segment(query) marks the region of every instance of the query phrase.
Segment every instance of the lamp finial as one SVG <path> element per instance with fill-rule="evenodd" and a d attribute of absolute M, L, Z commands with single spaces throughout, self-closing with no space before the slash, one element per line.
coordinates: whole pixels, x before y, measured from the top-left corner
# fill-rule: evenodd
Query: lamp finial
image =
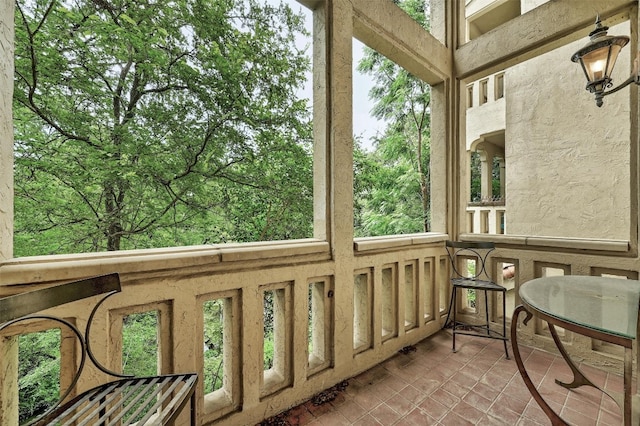
<path fill-rule="evenodd" d="M 596 36 L 604 32 L 605 36 L 609 28 L 608 26 L 603 26 L 600 18 L 599 13 L 596 18 L 595 24 L 595 28 L 589 34 L 589 36 L 592 40 Z"/>

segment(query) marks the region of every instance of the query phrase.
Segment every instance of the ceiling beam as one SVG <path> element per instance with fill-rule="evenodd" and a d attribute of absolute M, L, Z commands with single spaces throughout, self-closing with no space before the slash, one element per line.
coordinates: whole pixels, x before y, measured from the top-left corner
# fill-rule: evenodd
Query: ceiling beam
<path fill-rule="evenodd" d="M 352 0 L 354 15 L 354 35 L 357 39 L 398 64 L 415 76 L 432 85 L 438 84 L 447 78 L 452 72 L 451 54 L 445 46 L 425 30 L 406 13 L 390 1 Z"/>
<path fill-rule="evenodd" d="M 596 15 L 600 14 L 601 19 L 609 26 L 627 19 L 630 8 L 638 5 L 638 0 L 558 0 L 548 2 L 503 24 L 483 35 L 459 47 L 454 53 L 454 72 L 459 79 L 474 80 L 520 63 L 573 41 L 583 38 L 588 41 L 587 35 L 594 25 Z"/>

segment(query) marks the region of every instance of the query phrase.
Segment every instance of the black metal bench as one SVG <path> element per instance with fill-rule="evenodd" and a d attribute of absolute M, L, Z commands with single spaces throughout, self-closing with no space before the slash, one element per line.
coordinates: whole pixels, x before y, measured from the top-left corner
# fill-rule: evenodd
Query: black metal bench
<path fill-rule="evenodd" d="M 197 373 L 160 375 L 149 377 L 135 377 L 114 372 L 104 367 L 93 354 L 89 337 L 92 321 L 100 305 L 109 297 L 121 291 L 119 276 L 114 273 L 14 295 L 0 299 L 0 331 L 18 322 L 34 319 L 43 319 L 56 321 L 70 328 L 76 336 L 81 346 L 81 357 L 78 369 L 69 387 L 60 397 L 58 402 L 38 418 L 28 423 L 36 425 L 124 425 L 131 424 L 142 425 L 147 424 L 162 425 L 174 422 L 186 404 L 190 399 L 191 417 L 191 425 L 196 425 L 195 392 Z M 75 301 L 98 295 L 105 295 L 91 311 L 84 334 L 72 323 L 62 318 L 37 313 L 44 310 Z M 88 357 L 100 371 L 118 379 L 85 391 L 67 401 L 78 381 Z"/>

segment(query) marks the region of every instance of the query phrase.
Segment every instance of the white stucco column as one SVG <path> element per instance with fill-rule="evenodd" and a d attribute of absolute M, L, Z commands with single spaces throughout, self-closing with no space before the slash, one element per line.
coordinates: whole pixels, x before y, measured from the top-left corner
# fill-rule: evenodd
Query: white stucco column
<path fill-rule="evenodd" d="M 481 171 L 481 200 L 484 201 L 490 199 L 492 196 L 492 175 L 493 153 L 490 151 L 480 151 Z"/>
<path fill-rule="evenodd" d="M 430 164 L 431 204 L 431 231 L 446 232 L 455 235 L 457 231 L 457 226 L 455 217 L 459 192 L 456 188 L 460 179 L 465 179 L 452 167 L 457 161 L 456 157 L 458 154 L 455 146 L 456 124 L 450 121 L 459 119 L 452 107 L 453 100 L 458 92 L 458 87 L 460 83 L 449 78 L 437 84 L 431 84 L 431 160 Z M 446 26 L 453 13 L 458 13 L 453 2 L 445 2 L 438 0 L 430 0 L 431 26 L 429 33 L 449 49 L 449 54 L 453 55 L 451 47 L 455 38 L 452 33 L 456 30 Z M 465 111 L 459 113 L 464 115 Z"/>
<path fill-rule="evenodd" d="M 13 136 L 12 113 L 13 82 L 14 66 L 14 1 L 0 1 L 0 8 L 0 261 L 11 258 L 13 254 Z"/>
<path fill-rule="evenodd" d="M 338 370 L 348 364 L 347 360 L 353 356 L 353 300 L 354 296 L 353 251 L 353 178 L 352 67 L 353 9 L 351 0 L 336 0 L 327 3 L 325 11 L 326 15 L 325 41 L 326 45 L 326 93 L 328 105 L 324 156 L 328 174 L 326 199 L 328 203 L 328 228 L 333 260 L 335 264 L 335 310 L 341 314 L 336 316 L 335 333 L 335 366 Z M 314 73 L 320 71 L 314 67 Z"/>
<path fill-rule="evenodd" d="M 2 381 L 0 381 L 0 393 L 3 397 L 0 400 L 0 424 L 7 425 L 14 424 L 18 424 L 19 413 L 18 394 L 18 336 L 5 338 L 0 337 L 0 374 L 2 374 Z"/>

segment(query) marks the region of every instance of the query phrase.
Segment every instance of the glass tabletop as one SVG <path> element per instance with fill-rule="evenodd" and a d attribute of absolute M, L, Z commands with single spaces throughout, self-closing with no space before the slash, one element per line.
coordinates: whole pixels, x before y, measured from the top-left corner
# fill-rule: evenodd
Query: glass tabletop
<path fill-rule="evenodd" d="M 636 338 L 639 305 L 640 301 L 640 281 L 606 277 L 578 276 L 573 275 L 539 278 L 526 282 L 520 287 L 519 294 L 524 303 L 552 317 L 581 326 L 609 334 L 632 339 Z"/>

